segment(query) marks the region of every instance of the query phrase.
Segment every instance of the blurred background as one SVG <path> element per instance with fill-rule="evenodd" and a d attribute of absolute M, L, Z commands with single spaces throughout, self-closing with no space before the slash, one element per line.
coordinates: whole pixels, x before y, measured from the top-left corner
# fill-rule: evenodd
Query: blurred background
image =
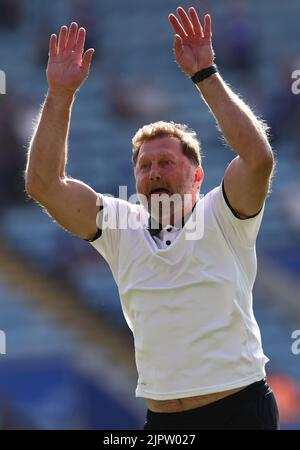
<path fill-rule="evenodd" d="M 267 366 L 268 380 L 276 395 L 280 410 L 282 429 L 300 429 L 300 346 L 296 341 L 300 327 L 300 97 L 291 93 L 292 71 L 300 69 L 300 0 L 198 1 L 151 0 L 147 2 L 115 0 L 106 1 L 80 0 L 0 0 L 0 69 L 6 73 L 6 95 L 0 95 L 0 328 L 1 332 L 0 359 L 0 429 L 138 429 L 143 427 L 146 409 L 142 400 L 134 397 L 136 375 L 131 334 L 122 316 L 117 289 L 106 263 L 90 245 L 63 231 L 33 202 L 25 197 L 23 176 L 26 152 L 36 117 L 47 90 L 45 73 L 50 33 L 59 31 L 60 26 L 75 21 L 87 28 L 87 46 L 96 48 L 90 77 L 78 94 L 74 109 L 70 136 L 68 174 L 89 184 L 97 191 L 118 196 L 118 185 L 128 185 L 128 196 L 135 191 L 131 162 L 131 139 L 136 130 L 145 123 L 162 119 L 186 123 L 196 130 L 202 143 L 205 177 L 202 192 L 206 193 L 220 183 L 227 164 L 235 155 L 223 143 L 214 121 L 192 84 L 175 65 L 172 51 L 173 33 L 166 16 L 178 6 L 195 6 L 201 16 L 210 11 L 213 21 L 213 38 L 217 64 L 224 78 L 271 127 L 271 141 L 278 161 L 271 195 L 267 201 L 264 219 L 257 243 L 258 273 L 254 294 L 254 311 L 261 330 L 264 350 L 270 360 Z"/>

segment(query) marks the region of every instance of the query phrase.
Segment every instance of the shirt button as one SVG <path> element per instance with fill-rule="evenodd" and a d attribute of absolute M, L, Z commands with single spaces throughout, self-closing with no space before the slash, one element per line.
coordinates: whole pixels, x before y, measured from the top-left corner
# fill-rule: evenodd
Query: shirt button
<path fill-rule="evenodd" d="M 169 241 L 168 239 L 166 242 L 166 245 L 170 245 L 171 243 L 170 239 Z"/>

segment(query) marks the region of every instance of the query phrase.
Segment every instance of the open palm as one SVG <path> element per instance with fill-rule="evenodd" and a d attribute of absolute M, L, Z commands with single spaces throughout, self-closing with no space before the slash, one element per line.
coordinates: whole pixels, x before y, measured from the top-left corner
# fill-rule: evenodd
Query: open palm
<path fill-rule="evenodd" d="M 182 25 L 174 14 L 169 14 L 169 20 L 175 33 L 174 50 L 176 62 L 187 75 L 192 76 L 197 72 L 212 65 L 214 58 L 214 52 L 212 47 L 211 34 L 211 18 L 208 14 L 205 16 L 204 29 L 202 26 L 197 13 L 194 8 L 189 8 L 189 16 L 182 7 L 178 7 L 177 11 L 182 23 Z"/>
<path fill-rule="evenodd" d="M 50 92 L 57 94 L 74 94 L 79 88 L 83 82 L 88 76 L 94 49 L 89 49 L 83 55 L 86 31 L 83 27 L 78 30 L 78 26 L 74 21 L 69 28 L 65 26 L 61 27 L 58 40 L 55 34 L 51 35 L 49 47 L 49 56 L 47 70 L 47 77 Z"/>

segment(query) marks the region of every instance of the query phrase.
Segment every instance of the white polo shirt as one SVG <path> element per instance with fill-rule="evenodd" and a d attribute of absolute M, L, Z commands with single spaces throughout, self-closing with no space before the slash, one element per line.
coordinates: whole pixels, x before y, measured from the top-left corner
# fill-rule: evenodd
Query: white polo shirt
<path fill-rule="evenodd" d="M 260 332 L 253 314 L 252 303 L 252 290 L 257 270 L 255 242 L 263 214 L 264 207 L 257 216 L 244 220 L 236 218 L 226 203 L 221 185 L 211 191 L 198 201 L 192 214 L 182 229 L 164 229 L 154 238 L 147 228 L 147 219 L 139 229 L 123 228 L 112 229 L 103 223 L 102 235 L 91 244 L 107 261 L 118 286 L 123 312 L 128 325 L 133 332 L 138 380 L 136 396 L 160 400 L 181 398 L 219 392 L 248 385 L 265 377 L 265 364 L 268 360 L 262 349 Z M 101 196 L 104 207 L 104 218 L 110 216 L 117 223 L 119 218 L 131 214 L 147 214 L 143 208 L 118 199 Z M 191 238 L 192 223 L 197 219 L 200 229 L 197 239 Z"/>

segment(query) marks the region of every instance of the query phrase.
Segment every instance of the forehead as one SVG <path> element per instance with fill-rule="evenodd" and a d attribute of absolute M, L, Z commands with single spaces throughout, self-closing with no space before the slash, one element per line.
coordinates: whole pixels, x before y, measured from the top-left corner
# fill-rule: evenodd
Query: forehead
<path fill-rule="evenodd" d="M 165 153 L 180 156 L 180 155 L 184 156 L 182 150 L 182 145 L 179 139 L 175 137 L 169 136 L 161 137 L 150 140 L 143 143 L 139 151 L 139 158 L 143 156 L 158 156 Z"/>

